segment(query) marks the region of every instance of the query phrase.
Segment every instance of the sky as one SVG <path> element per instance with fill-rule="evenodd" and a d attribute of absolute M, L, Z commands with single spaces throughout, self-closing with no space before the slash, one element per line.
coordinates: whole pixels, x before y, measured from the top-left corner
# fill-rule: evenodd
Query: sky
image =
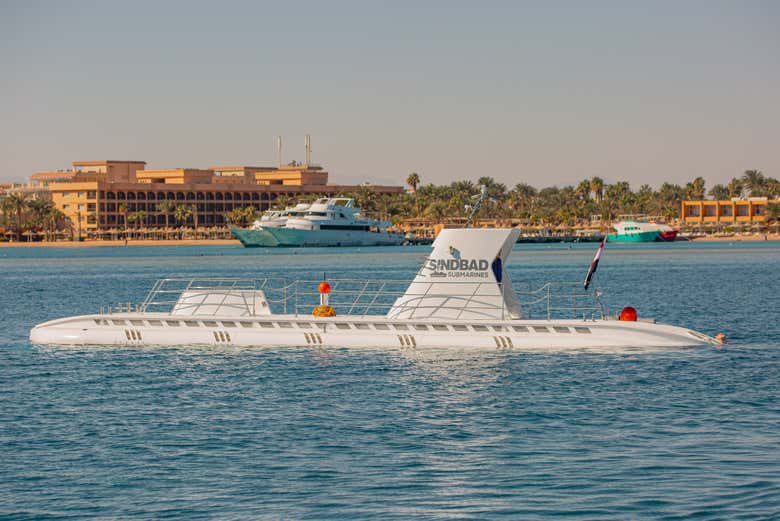
<path fill-rule="evenodd" d="M 218 165 L 274 165 L 276 135 L 284 136 L 284 161 L 304 159 L 304 134 L 312 135 L 312 158 L 331 173 L 330 181 L 399 184 L 414 170 L 424 182 L 443 183 L 489 175 L 511 187 L 522 181 L 539 187 L 572 184 L 589 177 L 657 186 L 666 181 L 682 183 L 702 175 L 711 187 L 752 168 L 780 178 L 780 1 L 693 1 L 383 2 L 89 1 L 53 2 L 0 0 L 0 182 L 21 181 L 36 171 L 69 168 L 73 160 L 118 159 L 145 160 L 148 168 L 207 167 Z"/>

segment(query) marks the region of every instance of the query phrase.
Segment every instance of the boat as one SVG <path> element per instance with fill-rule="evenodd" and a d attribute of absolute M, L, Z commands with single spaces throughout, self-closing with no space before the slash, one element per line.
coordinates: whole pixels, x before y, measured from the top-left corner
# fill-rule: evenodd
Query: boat
<path fill-rule="evenodd" d="M 305 215 L 305 212 L 309 209 L 310 205 L 305 203 L 300 203 L 293 207 L 288 207 L 280 211 L 267 211 L 257 220 L 253 224 L 252 228 L 255 229 L 259 227 L 271 227 L 275 228 L 284 227 L 289 217 L 297 217 Z"/>
<path fill-rule="evenodd" d="M 660 242 L 673 241 L 677 238 L 678 231 L 665 224 L 652 221 L 638 220 L 623 220 L 613 225 L 616 233 L 607 235 L 607 240 L 611 242 Z"/>
<path fill-rule="evenodd" d="M 387 221 L 380 221 L 363 217 L 360 208 L 355 207 L 353 198 L 321 198 L 310 205 L 298 206 L 277 216 L 269 216 L 264 222 L 262 218 L 246 229 L 234 228 L 230 231 L 246 247 L 374 246 L 385 245 L 401 245 L 404 241 L 404 234 L 387 232 L 387 228 L 392 224 Z"/>
<path fill-rule="evenodd" d="M 412 281 L 342 279 L 298 281 L 279 279 L 159 279 L 141 303 L 102 307 L 99 313 L 58 319 L 35 326 L 30 333 L 30 342 L 43 345 L 158 346 L 203 346 L 212 349 L 228 346 L 257 347 L 377 348 L 419 351 L 442 349 L 521 350 L 552 350 L 622 348 L 675 348 L 718 344 L 718 340 L 696 331 L 637 316 L 635 309 L 625 307 L 618 316 L 610 315 L 601 301 L 602 290 L 584 288 L 582 283 L 546 283 L 537 288 L 516 289 L 506 271 L 506 261 L 518 237 L 518 229 L 443 229 L 436 239 L 431 251 Z"/>

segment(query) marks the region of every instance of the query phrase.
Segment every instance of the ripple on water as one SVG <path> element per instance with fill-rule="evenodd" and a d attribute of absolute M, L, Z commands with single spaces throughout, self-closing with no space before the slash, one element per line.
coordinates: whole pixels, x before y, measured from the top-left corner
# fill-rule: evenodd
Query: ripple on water
<path fill-rule="evenodd" d="M 86 254 L 50 253 L 37 264 L 30 257 L 0 258 L 0 308 L 5 312 L 0 333 L 1 476 L 0 513 L 3 517 L 188 517 L 354 519 L 553 518 L 768 519 L 780 512 L 780 350 L 780 328 L 776 315 L 780 258 L 764 247 L 756 254 L 710 251 L 699 264 L 700 254 L 659 250 L 606 257 L 598 274 L 614 307 L 630 301 L 658 319 L 711 332 L 725 330 L 733 341 L 727 348 L 645 352 L 515 353 L 438 352 L 421 356 L 379 351 L 320 350 L 39 348 L 25 343 L 30 325 L 57 316 L 91 311 L 111 300 L 138 300 L 151 279 L 185 270 L 194 275 L 255 275 L 261 267 L 272 274 L 305 275 L 309 265 L 355 277 L 343 253 L 250 254 L 219 249 L 219 261 L 180 249 L 143 256 L 102 251 L 96 259 Z M 521 256 L 509 269 L 516 280 L 579 278 L 590 249 L 567 254 Z M 366 267 L 396 278 L 410 277 L 425 250 L 366 253 Z"/>

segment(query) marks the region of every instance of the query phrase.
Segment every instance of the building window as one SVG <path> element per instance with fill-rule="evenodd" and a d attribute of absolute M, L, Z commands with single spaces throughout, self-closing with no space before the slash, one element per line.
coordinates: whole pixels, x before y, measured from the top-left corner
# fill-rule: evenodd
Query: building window
<path fill-rule="evenodd" d="M 88 192 L 87 193 L 87 198 L 90 199 L 95 199 L 96 197 L 96 191 L 90 191 Z"/>
<path fill-rule="evenodd" d="M 62 206 L 63 210 L 65 210 L 69 209 L 69 204 L 63 204 Z"/>

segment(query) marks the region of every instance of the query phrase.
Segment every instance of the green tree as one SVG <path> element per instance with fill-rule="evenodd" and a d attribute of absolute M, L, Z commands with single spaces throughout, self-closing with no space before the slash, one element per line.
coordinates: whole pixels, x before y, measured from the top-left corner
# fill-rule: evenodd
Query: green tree
<path fill-rule="evenodd" d="M 235 225 L 240 225 L 244 223 L 245 219 L 245 209 L 237 207 L 232 209 L 226 216 L 229 222 Z"/>
<path fill-rule="evenodd" d="M 165 228 L 168 229 L 169 227 L 169 219 L 171 212 L 173 212 L 176 206 L 172 201 L 168 200 L 164 200 L 158 203 L 157 207 L 158 211 L 163 214 L 165 222 Z"/>
<path fill-rule="evenodd" d="M 416 192 L 417 190 L 417 186 L 419 185 L 420 181 L 420 177 L 416 172 L 412 172 L 412 173 L 408 175 L 406 179 L 406 183 L 412 188 L 412 192 Z"/>
<path fill-rule="evenodd" d="M 17 192 L 19 193 L 12 193 L 5 198 L 3 202 L 4 212 L 5 212 L 13 217 L 15 240 L 20 241 L 23 229 L 23 217 L 25 212 L 28 208 L 29 200 L 25 193 Z"/>
<path fill-rule="evenodd" d="M 291 206 L 293 202 L 293 198 L 286 194 L 282 193 L 277 196 L 274 202 L 275 208 L 279 210 L 283 210 L 289 206 Z"/>
<path fill-rule="evenodd" d="M 715 184 L 709 191 L 709 195 L 715 200 L 725 200 L 729 198 L 729 189 L 725 186 L 721 184 Z"/>
<path fill-rule="evenodd" d="M 728 194 L 728 198 L 736 198 L 741 197 L 744 189 L 743 183 L 741 179 L 735 177 L 727 184 Z"/>
<path fill-rule="evenodd" d="M 190 206 L 182 204 L 178 204 L 174 210 L 174 218 L 180 226 L 185 225 L 188 220 L 192 215 L 192 210 Z"/>
<path fill-rule="evenodd" d="M 687 199 L 696 200 L 703 200 L 706 192 L 705 187 L 705 181 L 702 177 L 698 177 L 686 184 L 685 195 Z"/>
<path fill-rule="evenodd" d="M 604 181 L 599 177 L 593 177 L 590 181 L 590 189 L 598 203 L 602 202 L 604 190 Z"/>
<path fill-rule="evenodd" d="M 751 197 L 759 197 L 765 195 L 766 183 L 766 178 L 760 170 L 746 170 L 742 177 L 743 186 L 749 193 Z"/>

